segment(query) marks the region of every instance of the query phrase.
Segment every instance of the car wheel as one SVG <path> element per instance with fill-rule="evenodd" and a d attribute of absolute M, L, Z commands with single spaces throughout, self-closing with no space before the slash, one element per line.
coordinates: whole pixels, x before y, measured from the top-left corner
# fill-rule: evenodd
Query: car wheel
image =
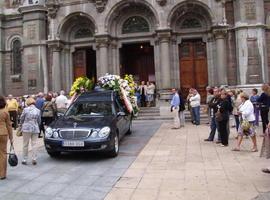
<path fill-rule="evenodd" d="M 61 154 L 61 152 L 55 151 L 47 151 L 47 153 L 48 153 L 50 157 L 59 157 Z"/>
<path fill-rule="evenodd" d="M 128 131 L 125 133 L 128 135 L 132 134 L 132 129 L 131 131 L 132 123 L 133 122 L 130 122 Z"/>
<path fill-rule="evenodd" d="M 118 155 L 119 151 L 119 139 L 118 134 L 115 134 L 114 139 L 113 137 L 113 141 L 114 145 L 112 150 L 110 151 L 109 151 L 108 155 L 111 157 L 116 157 Z"/>

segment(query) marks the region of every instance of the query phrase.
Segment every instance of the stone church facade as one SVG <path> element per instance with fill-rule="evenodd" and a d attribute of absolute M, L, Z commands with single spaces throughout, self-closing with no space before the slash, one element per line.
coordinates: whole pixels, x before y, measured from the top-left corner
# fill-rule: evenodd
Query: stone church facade
<path fill-rule="evenodd" d="M 96 78 L 106 73 L 119 74 L 133 74 L 136 81 L 154 81 L 160 93 L 172 87 L 182 88 L 185 93 L 191 87 L 195 87 L 204 94 L 205 86 L 227 85 L 234 87 L 253 87 L 269 81 L 270 43 L 270 0 L 264 0 L 45 0 L 3 0 L 0 4 L 0 92 L 6 95 L 10 93 L 16 95 L 31 94 L 40 91 L 58 91 L 62 89 L 68 91 L 75 78 L 81 76 Z"/>

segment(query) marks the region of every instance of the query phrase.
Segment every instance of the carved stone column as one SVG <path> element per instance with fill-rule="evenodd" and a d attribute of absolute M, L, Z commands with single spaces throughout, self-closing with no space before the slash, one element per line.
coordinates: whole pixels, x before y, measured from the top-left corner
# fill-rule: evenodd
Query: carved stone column
<path fill-rule="evenodd" d="M 171 78 L 170 71 L 171 73 L 170 66 L 170 46 L 171 32 L 168 30 L 164 30 L 166 31 L 159 31 L 157 32 L 158 36 L 158 40 L 160 45 L 160 64 L 161 84 L 161 88 L 159 89 L 169 89 L 171 86 Z"/>
<path fill-rule="evenodd" d="M 99 59 L 99 66 L 97 66 L 97 77 L 102 76 L 103 76 L 107 73 L 109 73 L 108 54 L 108 48 L 110 40 L 109 39 L 108 35 L 98 35 L 100 36 L 96 36 L 96 44 L 97 50 L 100 53 L 96 54 L 100 56 L 96 59 Z"/>
<path fill-rule="evenodd" d="M 226 85 L 228 84 L 227 69 L 227 63 L 226 44 L 227 26 L 218 26 L 213 28 L 213 33 L 215 37 L 216 43 L 217 56 L 216 58 L 217 78 L 218 82 L 217 80 L 218 85 Z"/>
<path fill-rule="evenodd" d="M 61 56 L 62 46 L 60 42 L 61 41 L 54 40 L 56 41 L 52 41 L 48 42 L 49 47 L 52 51 L 53 52 L 52 57 L 52 90 L 55 92 L 59 92 L 62 88 L 62 84 L 61 79 L 62 81 L 61 75 L 62 77 L 61 66 Z"/>
<path fill-rule="evenodd" d="M 120 75 L 120 71 L 118 63 L 120 62 L 118 62 L 119 58 L 119 53 L 118 55 L 119 49 L 116 41 L 114 41 L 111 45 L 112 51 L 112 55 L 111 59 L 112 65 L 112 72 L 113 74 L 117 74 Z"/>

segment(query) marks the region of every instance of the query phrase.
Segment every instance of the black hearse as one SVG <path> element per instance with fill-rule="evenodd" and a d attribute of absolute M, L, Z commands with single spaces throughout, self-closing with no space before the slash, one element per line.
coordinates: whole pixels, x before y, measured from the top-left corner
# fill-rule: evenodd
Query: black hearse
<path fill-rule="evenodd" d="M 95 151 L 102 151 L 113 157 L 117 156 L 119 151 L 119 140 L 126 134 L 131 133 L 132 116 L 125 108 L 117 92 L 110 90 L 100 91 L 86 92 L 80 95 L 72 105 L 68 109 L 65 114 L 51 124 L 46 128 L 44 140 L 46 149 L 49 155 L 53 157 L 60 155 L 61 152 Z"/>

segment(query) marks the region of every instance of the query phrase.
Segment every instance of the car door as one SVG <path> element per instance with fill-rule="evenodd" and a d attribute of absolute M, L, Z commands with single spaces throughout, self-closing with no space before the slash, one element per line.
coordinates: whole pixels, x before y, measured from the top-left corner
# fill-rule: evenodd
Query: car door
<path fill-rule="evenodd" d="M 116 125 L 119 131 L 120 137 L 122 137 L 125 132 L 125 120 L 124 116 L 118 115 L 117 116 Z M 124 112 L 123 108 L 122 108 L 120 103 L 116 100 L 115 102 L 115 106 L 116 114 L 120 112 Z"/>

